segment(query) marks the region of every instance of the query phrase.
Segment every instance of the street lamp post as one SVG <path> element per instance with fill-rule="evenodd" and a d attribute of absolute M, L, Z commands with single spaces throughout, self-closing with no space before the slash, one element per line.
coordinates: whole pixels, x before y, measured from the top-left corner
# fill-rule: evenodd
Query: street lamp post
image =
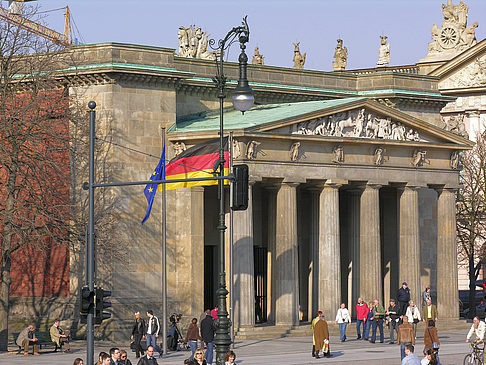
<path fill-rule="evenodd" d="M 254 102 L 253 90 L 249 86 L 247 78 L 247 64 L 248 58 L 245 52 L 246 44 L 249 40 L 249 29 L 245 16 L 241 26 L 232 28 L 224 39 L 218 41 L 217 52 L 216 62 L 217 68 L 217 76 L 213 78 L 219 92 L 218 97 L 220 101 L 220 128 L 219 135 L 220 139 L 219 176 L 224 177 L 224 162 L 223 115 L 224 100 L 226 96 L 225 91 L 226 79 L 223 68 L 225 51 L 237 40 L 240 44 L 241 52 L 239 56 L 239 77 L 238 84 L 232 94 L 233 107 L 243 113 L 250 109 Z M 226 302 L 228 292 L 226 288 L 225 277 L 225 233 L 226 229 L 225 220 L 225 205 L 224 180 L 220 179 L 218 183 L 219 217 L 217 229 L 219 232 L 219 277 L 217 293 L 218 307 L 218 317 L 215 322 L 216 326 L 216 334 L 214 340 L 216 348 L 216 365 L 224 365 L 224 357 L 231 343 L 230 330 L 231 325 L 228 315 Z M 212 39 L 209 44 L 213 46 L 216 42 Z"/>

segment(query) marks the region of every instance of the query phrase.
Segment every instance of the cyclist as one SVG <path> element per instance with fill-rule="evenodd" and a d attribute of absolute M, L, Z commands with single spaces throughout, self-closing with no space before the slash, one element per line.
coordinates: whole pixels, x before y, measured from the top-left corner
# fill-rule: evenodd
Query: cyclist
<path fill-rule="evenodd" d="M 486 325 L 485 322 L 480 321 L 479 316 L 478 318 L 477 316 L 473 318 L 473 324 L 467 335 L 466 342 L 469 342 L 473 334 L 475 334 L 477 344 L 482 343 L 483 343 L 484 338 L 486 329 Z"/>

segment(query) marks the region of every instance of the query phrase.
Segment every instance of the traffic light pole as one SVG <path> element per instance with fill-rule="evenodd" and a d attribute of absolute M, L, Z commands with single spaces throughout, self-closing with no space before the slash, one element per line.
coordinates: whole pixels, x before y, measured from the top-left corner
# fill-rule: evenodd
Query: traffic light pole
<path fill-rule="evenodd" d="M 95 110 L 96 104 L 93 100 L 88 103 L 89 110 L 89 171 L 88 194 L 89 217 L 88 224 L 88 236 L 86 254 L 87 252 L 87 264 L 85 276 L 86 276 L 86 283 L 90 291 L 94 292 L 94 275 L 95 269 L 94 255 L 95 251 L 94 230 L 94 184 L 95 174 L 94 165 L 95 135 Z M 94 365 L 94 307 L 93 305 L 87 316 L 87 328 L 86 332 L 87 348 L 87 365 Z"/>

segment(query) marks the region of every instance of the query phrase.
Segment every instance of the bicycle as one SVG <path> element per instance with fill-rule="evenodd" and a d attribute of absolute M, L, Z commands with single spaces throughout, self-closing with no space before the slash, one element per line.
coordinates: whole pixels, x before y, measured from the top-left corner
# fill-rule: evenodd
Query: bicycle
<path fill-rule="evenodd" d="M 471 352 L 465 356 L 463 363 L 463 365 L 468 365 L 472 364 L 477 365 L 483 365 L 484 363 L 484 344 L 482 349 L 479 347 L 477 342 L 475 341 L 476 342 L 471 342 L 471 348 L 472 346 Z"/>

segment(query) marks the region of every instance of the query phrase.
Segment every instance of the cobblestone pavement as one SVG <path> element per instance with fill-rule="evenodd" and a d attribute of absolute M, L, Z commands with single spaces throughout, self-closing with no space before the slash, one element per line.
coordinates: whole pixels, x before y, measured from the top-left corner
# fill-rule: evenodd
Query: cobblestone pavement
<path fill-rule="evenodd" d="M 387 364 L 400 364 L 400 346 L 380 343 L 372 344 L 366 341 L 359 341 L 352 338 L 342 344 L 336 336 L 331 336 L 331 344 L 332 358 L 315 359 L 311 357 L 312 338 L 308 337 L 292 337 L 263 340 L 251 340 L 237 341 L 234 350 L 237 355 L 237 363 L 245 365 L 290 364 L 294 365 L 315 364 L 319 363 L 326 364 L 355 364 L 357 360 L 364 364 L 382 365 Z M 60 364 L 71 365 L 76 357 L 86 359 L 85 345 L 83 341 L 72 342 L 73 354 L 44 352 L 39 356 L 29 356 L 17 355 L 13 347 L 9 353 L 0 353 L 0 364 L 56 365 Z M 442 365 L 461 365 L 464 358 L 470 348 L 469 344 L 464 342 L 466 331 L 449 331 L 440 333 L 439 337 L 441 344 L 440 357 Z M 172 352 L 158 360 L 158 364 L 183 364 L 183 360 L 189 356 L 189 351 Z M 107 351 L 112 345 L 108 343 L 96 343 L 96 354 L 101 351 Z M 420 355 L 423 348 L 423 337 L 417 337 L 416 353 Z M 134 353 L 129 353 L 129 359 L 136 365 Z M 120 348 L 128 349 L 128 343 L 120 344 Z"/>

